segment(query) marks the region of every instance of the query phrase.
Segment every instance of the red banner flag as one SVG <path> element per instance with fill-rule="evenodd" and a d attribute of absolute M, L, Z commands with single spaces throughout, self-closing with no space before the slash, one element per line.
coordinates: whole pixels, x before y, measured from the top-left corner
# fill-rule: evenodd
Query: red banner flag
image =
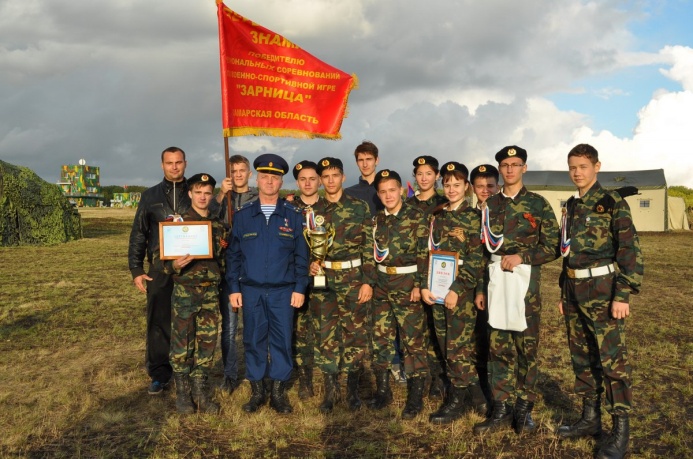
<path fill-rule="evenodd" d="M 250 135 L 263 135 L 337 139 L 341 137 L 339 131 L 346 112 L 347 101 L 350 91 L 357 86 L 357 78 L 321 61 L 283 37 L 235 13 L 218 0 L 223 136 L 228 137 Z"/>

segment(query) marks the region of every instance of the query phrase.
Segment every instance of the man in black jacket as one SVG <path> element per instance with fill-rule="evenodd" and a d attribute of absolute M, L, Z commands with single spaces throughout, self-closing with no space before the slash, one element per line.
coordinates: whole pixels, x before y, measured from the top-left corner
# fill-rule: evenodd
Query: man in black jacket
<path fill-rule="evenodd" d="M 191 204 L 184 175 L 186 164 L 185 153 L 178 147 L 169 147 L 162 152 L 161 157 L 164 180 L 143 192 L 133 223 L 129 241 L 128 262 L 135 286 L 147 296 L 146 368 L 151 380 L 148 392 L 152 395 L 160 394 L 171 378 L 172 370 L 169 360 L 169 355 L 171 328 L 171 301 L 173 282 L 163 271 L 163 264 L 159 257 L 159 222 L 182 220 L 181 215 L 187 211 Z M 149 271 L 145 274 L 144 265 L 145 254 L 149 265 Z"/>

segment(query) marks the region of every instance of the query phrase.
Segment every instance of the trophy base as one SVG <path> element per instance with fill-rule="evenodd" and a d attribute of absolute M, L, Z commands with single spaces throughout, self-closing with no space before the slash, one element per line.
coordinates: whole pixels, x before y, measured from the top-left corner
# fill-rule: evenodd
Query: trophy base
<path fill-rule="evenodd" d="M 322 275 L 317 275 L 313 277 L 313 284 L 312 288 L 315 289 L 327 289 L 326 276 Z"/>

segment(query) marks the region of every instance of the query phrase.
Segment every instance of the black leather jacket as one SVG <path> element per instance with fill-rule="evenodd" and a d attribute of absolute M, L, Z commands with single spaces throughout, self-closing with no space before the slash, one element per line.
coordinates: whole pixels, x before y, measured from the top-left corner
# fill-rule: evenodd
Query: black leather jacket
<path fill-rule="evenodd" d="M 159 257 L 159 222 L 170 220 L 172 215 L 177 214 L 183 215 L 190 207 L 191 203 L 188 193 L 187 181 L 174 183 L 165 179 L 160 183 L 146 190 L 142 194 L 133 223 L 129 241 L 128 262 L 133 279 L 145 273 L 144 266 L 145 253 L 152 270 L 157 271 L 163 270 L 163 266 Z M 175 210 L 173 206 L 173 201 L 174 192 L 176 195 Z"/>

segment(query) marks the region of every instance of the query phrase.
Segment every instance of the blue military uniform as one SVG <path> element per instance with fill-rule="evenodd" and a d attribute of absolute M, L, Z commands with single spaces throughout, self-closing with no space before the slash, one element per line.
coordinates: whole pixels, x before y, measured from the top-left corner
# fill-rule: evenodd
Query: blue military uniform
<path fill-rule="evenodd" d="M 252 385 L 266 377 L 279 382 L 288 381 L 292 370 L 292 355 L 291 342 L 294 311 L 291 302 L 292 292 L 304 294 L 308 283 L 309 250 L 303 235 L 302 212 L 280 198 L 268 219 L 263 212 L 260 200 L 245 205 L 235 215 L 230 244 L 227 254 L 227 280 L 231 293 L 242 293 L 246 376 Z M 284 160 L 274 155 L 262 155 L 255 163 L 255 168 L 260 172 L 282 175 L 289 169 Z M 262 168 L 263 161 L 269 164 L 267 169 Z"/>

